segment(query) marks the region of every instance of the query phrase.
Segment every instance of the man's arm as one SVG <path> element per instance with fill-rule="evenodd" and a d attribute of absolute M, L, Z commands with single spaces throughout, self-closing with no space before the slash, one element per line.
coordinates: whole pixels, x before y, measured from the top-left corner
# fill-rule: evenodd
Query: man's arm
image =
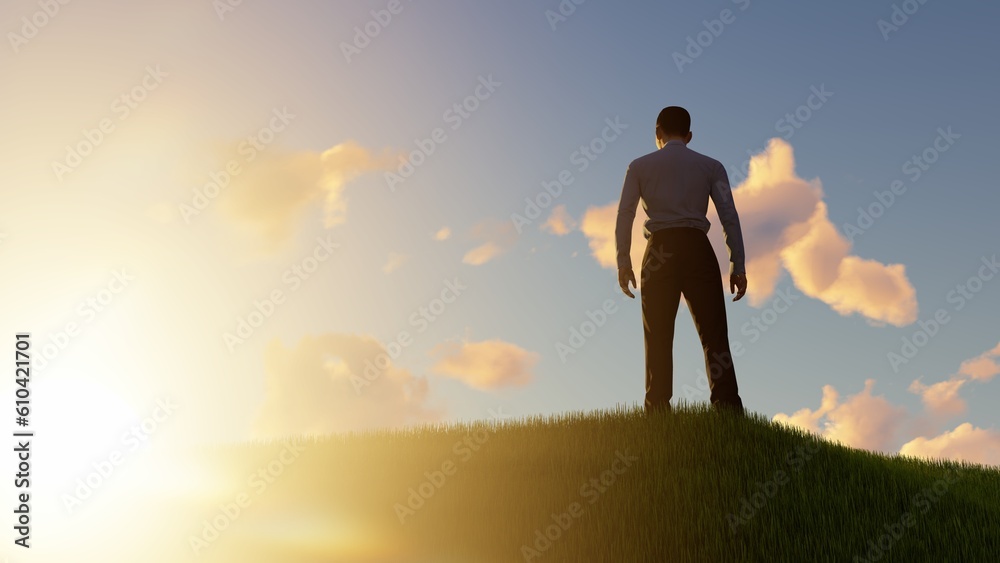
<path fill-rule="evenodd" d="M 637 175 L 631 163 L 626 172 L 618 209 L 615 233 L 617 263 L 619 275 L 619 283 L 624 293 L 630 297 L 634 297 L 628 287 L 629 280 L 636 287 L 630 254 L 631 246 L 632 230 L 637 206 L 640 199 L 640 189 Z"/>
<path fill-rule="evenodd" d="M 731 265 L 730 264 L 730 275 L 745 275 L 745 252 L 739 217 L 734 203 L 727 173 L 723 165 L 718 162 L 712 183 L 710 194 L 723 227 L 725 242 L 728 248 Z"/>

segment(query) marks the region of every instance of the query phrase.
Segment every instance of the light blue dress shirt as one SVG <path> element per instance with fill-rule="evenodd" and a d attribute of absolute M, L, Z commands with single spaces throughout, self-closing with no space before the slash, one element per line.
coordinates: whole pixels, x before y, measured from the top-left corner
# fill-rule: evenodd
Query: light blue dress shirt
<path fill-rule="evenodd" d="M 696 227 L 707 233 L 711 225 L 707 217 L 708 199 L 713 201 L 723 228 L 730 259 L 730 273 L 743 274 L 745 270 L 744 246 L 738 214 L 735 207 L 726 169 L 719 161 L 690 149 L 680 140 L 670 140 L 661 149 L 633 160 L 629 165 L 626 173 L 617 215 L 616 230 L 617 264 L 620 269 L 632 267 L 630 253 L 632 227 L 640 198 L 648 217 L 644 224 L 644 235 L 648 239 L 651 233 L 661 229 L 675 227 Z"/>

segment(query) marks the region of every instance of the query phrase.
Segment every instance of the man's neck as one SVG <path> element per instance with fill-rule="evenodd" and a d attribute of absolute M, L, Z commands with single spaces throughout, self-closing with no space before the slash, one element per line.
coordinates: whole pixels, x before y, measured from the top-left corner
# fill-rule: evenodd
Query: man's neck
<path fill-rule="evenodd" d="M 662 140 L 664 146 L 662 147 L 666 147 L 669 143 L 674 142 L 675 145 L 679 143 L 683 146 L 687 146 L 683 138 L 677 137 L 670 137 Z"/>

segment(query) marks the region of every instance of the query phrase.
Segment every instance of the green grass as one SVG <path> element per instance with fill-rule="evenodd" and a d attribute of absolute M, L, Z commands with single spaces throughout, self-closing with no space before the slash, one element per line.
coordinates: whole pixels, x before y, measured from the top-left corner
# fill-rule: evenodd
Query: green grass
<path fill-rule="evenodd" d="M 754 416 L 741 418 L 693 406 L 650 418 L 634 408 L 494 423 L 474 423 L 337 436 L 306 441 L 299 457 L 285 465 L 263 492 L 249 491 L 252 502 L 200 555 L 201 561 L 301 561 L 478 563 L 524 561 L 598 563 L 767 561 L 771 562 L 900 561 L 996 562 L 1000 551 L 1000 471 L 968 464 L 933 463 L 846 448 Z M 196 459 L 231 485 L 193 501 L 177 498 L 176 513 L 187 516 L 167 535 L 186 549 L 188 536 L 199 529 L 199 520 L 219 513 L 217 506 L 248 490 L 247 476 L 275 461 L 283 445 L 279 441 L 201 450 Z M 406 505 L 408 495 L 450 460 L 456 470 L 401 522 L 395 506 Z M 527 559 L 522 546 L 535 547 L 538 530 L 558 537 Z M 474 452 L 455 445 L 477 434 L 482 442 Z M 599 489 L 586 484 L 604 474 L 609 481 Z M 613 464 L 618 455 L 631 457 L 630 466 Z M 566 514 L 578 502 L 577 514 L 553 519 L 553 514 Z M 883 537 L 883 553 L 868 552 Z M 556 535 L 555 519 L 564 522 Z"/>

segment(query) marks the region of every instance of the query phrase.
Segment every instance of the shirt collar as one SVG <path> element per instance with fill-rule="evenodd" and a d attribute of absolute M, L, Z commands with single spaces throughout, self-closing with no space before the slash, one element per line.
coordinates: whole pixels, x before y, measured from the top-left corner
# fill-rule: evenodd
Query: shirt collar
<path fill-rule="evenodd" d="M 685 144 L 682 140 L 676 139 L 670 139 L 665 145 L 665 146 L 669 146 L 678 145 L 685 146 Z"/>

